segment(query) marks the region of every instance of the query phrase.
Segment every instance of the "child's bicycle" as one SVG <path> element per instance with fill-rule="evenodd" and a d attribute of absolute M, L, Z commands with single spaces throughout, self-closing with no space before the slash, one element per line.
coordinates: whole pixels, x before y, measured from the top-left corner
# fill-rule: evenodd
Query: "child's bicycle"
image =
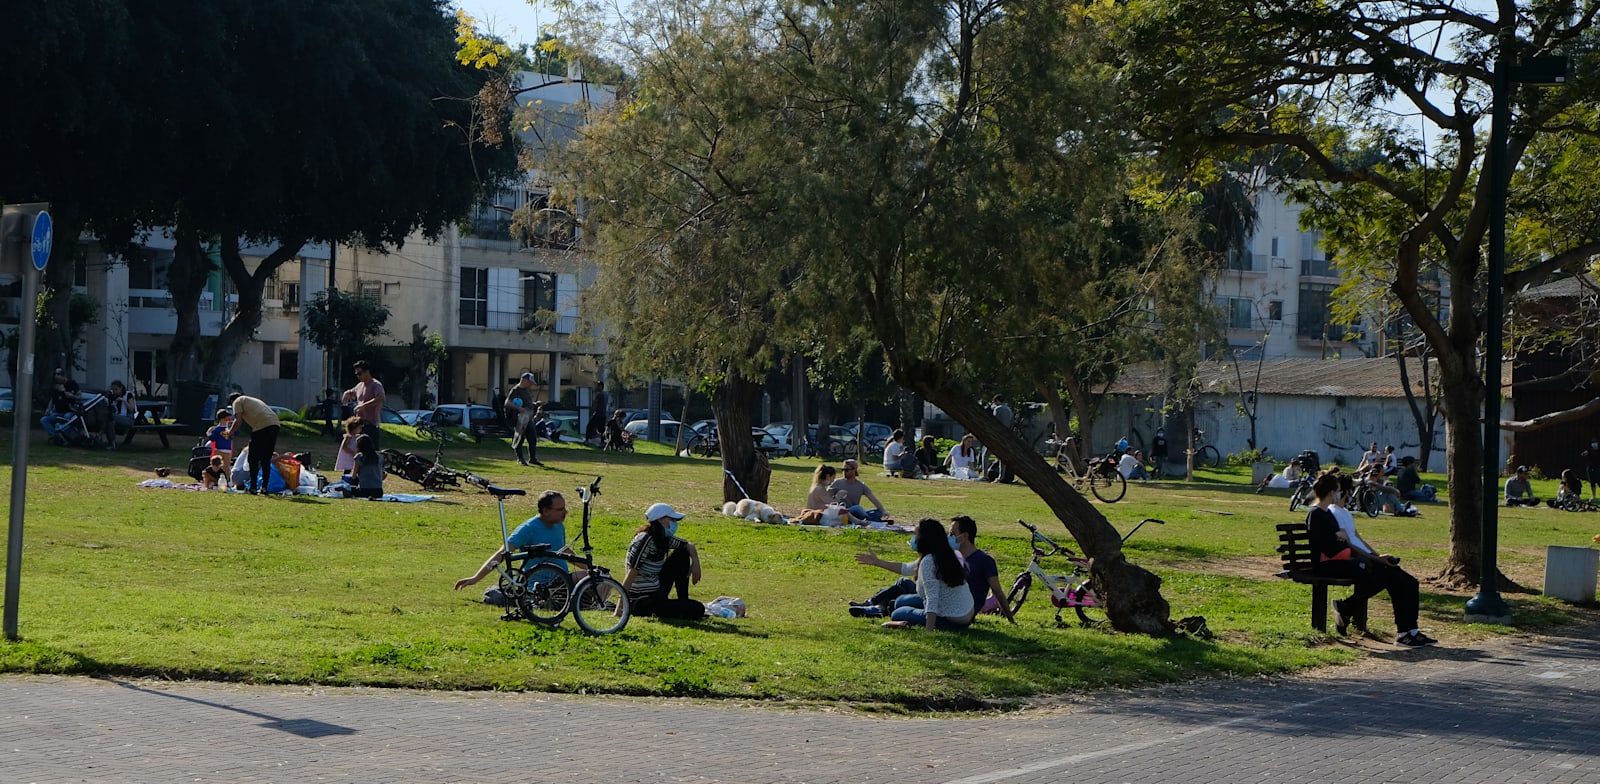
<path fill-rule="evenodd" d="M 1057 608 L 1055 623 L 1063 626 L 1062 612 L 1068 608 L 1073 609 L 1083 625 L 1096 625 L 1105 621 L 1104 607 L 1093 588 L 1088 558 L 1080 556 L 1046 536 L 1034 525 L 1018 520 L 1017 522 L 1031 532 L 1032 557 L 1027 568 L 1018 574 L 1006 597 L 1014 616 L 1026 600 L 1035 581 L 1049 587 L 1051 602 Z M 1040 566 L 1040 559 L 1055 555 L 1065 556 L 1074 566 L 1070 575 L 1050 575 Z M 1165 524 L 1161 519 L 1146 518 L 1120 539 L 1125 542 L 1146 523 Z"/>
<path fill-rule="evenodd" d="M 508 554 L 495 569 L 500 574 L 499 587 L 510 603 L 508 618 L 518 617 L 552 626 L 557 625 L 570 612 L 579 627 L 590 634 L 603 635 L 622 631 L 630 617 L 630 601 L 620 582 L 611 577 L 609 570 L 594 563 L 589 535 L 591 501 L 599 492 L 599 476 L 587 488 L 579 487 L 577 491 L 583 503 L 581 556 L 565 552 L 552 552 L 548 544 L 511 551 L 504 515 L 504 497 L 526 495 L 524 490 L 488 486 L 484 488 L 499 501 L 502 535 Z M 574 583 L 569 573 L 552 562 L 557 560 L 584 568 L 586 575 Z"/>

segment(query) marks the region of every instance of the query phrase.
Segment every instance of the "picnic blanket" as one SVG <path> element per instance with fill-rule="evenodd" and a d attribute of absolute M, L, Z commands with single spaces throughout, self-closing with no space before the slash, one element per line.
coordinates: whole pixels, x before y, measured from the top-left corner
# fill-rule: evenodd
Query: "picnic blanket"
<path fill-rule="evenodd" d="M 201 491 L 207 490 L 201 483 L 178 483 L 168 479 L 160 478 L 158 479 L 150 479 L 140 482 L 139 486 L 144 487 Z"/>

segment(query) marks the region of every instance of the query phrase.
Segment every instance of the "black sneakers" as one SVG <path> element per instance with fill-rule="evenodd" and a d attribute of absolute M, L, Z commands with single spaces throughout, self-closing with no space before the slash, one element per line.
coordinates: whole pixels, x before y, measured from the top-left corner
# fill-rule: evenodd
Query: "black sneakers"
<path fill-rule="evenodd" d="M 1397 637 L 1395 644 L 1408 647 L 1419 647 L 1433 645 L 1438 641 L 1429 637 L 1419 631 L 1411 631 Z"/>
<path fill-rule="evenodd" d="M 851 616 L 861 618 L 878 618 L 883 617 L 884 613 L 882 608 L 874 605 L 852 605 L 849 610 Z"/>

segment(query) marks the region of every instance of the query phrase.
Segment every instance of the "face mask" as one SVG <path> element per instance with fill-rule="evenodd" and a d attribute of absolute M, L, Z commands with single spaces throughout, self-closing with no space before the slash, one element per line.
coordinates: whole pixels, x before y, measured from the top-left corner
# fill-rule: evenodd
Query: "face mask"
<path fill-rule="evenodd" d="M 911 537 L 913 538 L 908 539 L 908 545 L 911 550 L 917 552 L 916 541 L 915 537 Z"/>
<path fill-rule="evenodd" d="M 952 550 L 959 550 L 959 546 L 956 538 L 952 535 L 947 536 L 947 540 Z"/>
<path fill-rule="evenodd" d="M 665 530 L 666 536 L 670 538 L 675 536 L 679 528 L 679 520 L 671 520 L 666 525 Z"/>

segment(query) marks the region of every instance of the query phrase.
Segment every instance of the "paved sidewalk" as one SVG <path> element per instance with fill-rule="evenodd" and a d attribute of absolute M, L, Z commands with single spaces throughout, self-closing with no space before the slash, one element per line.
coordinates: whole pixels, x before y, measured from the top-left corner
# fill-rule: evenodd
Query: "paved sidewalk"
<path fill-rule="evenodd" d="M 1600 783 L 1595 721 L 1600 715 L 1600 640 L 1552 639 L 1480 649 L 1439 649 L 1378 654 L 1396 660 L 1305 678 L 1244 680 L 1096 696 L 1070 706 L 993 716 L 940 719 L 877 718 L 840 711 L 656 700 L 256 686 L 0 676 L 0 782 L 230 782 L 805 782 L 987 784 L 1134 782 L 1391 782 Z"/>

